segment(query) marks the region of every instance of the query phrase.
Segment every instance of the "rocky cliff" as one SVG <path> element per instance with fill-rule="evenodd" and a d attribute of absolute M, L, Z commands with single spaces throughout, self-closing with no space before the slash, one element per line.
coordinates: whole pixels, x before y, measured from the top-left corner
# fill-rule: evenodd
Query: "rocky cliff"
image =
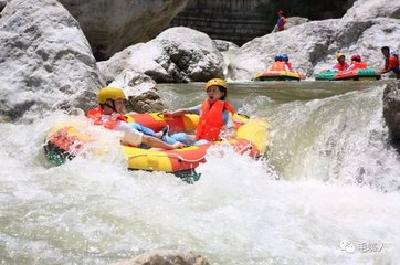
<path fill-rule="evenodd" d="M 179 26 L 192 28 L 209 34 L 212 39 L 217 39 L 226 40 L 241 45 L 259 36 L 261 36 L 272 31 L 276 17 L 275 10 L 282 9 L 287 11 L 290 17 L 295 16 L 306 17 L 310 19 L 317 19 L 338 18 L 342 16 L 355 0 L 323 1 L 312 0 L 292 1 L 250 0 L 225 0 L 221 1 L 203 0 L 191 0 L 183 11 L 178 14 L 176 18 L 171 22 L 170 27 L 174 27 Z"/>
<path fill-rule="evenodd" d="M 150 40 L 166 28 L 175 15 L 185 7 L 188 0 L 121 0 L 114 1 L 104 0 L 59 0 L 64 6 L 79 22 L 87 38 L 91 45 L 97 60 L 104 60 L 116 52 L 122 50 L 131 44 Z"/>

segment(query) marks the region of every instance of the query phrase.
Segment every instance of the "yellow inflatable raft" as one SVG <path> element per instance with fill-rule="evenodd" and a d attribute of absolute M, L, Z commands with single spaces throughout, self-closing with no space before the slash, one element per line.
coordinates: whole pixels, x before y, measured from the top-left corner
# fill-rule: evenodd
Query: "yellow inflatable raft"
<path fill-rule="evenodd" d="M 132 169 L 172 172 L 177 172 L 195 169 L 200 163 L 205 161 L 205 156 L 208 148 L 212 145 L 221 144 L 220 140 L 210 144 L 197 146 L 192 146 L 171 150 L 167 150 L 151 148 L 149 149 L 145 148 L 121 145 L 122 150 L 127 160 L 127 168 Z M 228 141 L 239 154 L 247 154 L 254 158 L 258 158 L 264 154 L 268 137 L 268 124 L 263 120 L 254 118 L 250 118 L 236 113 L 233 118 L 235 125 L 235 137 Z M 55 164 L 60 165 L 68 159 L 73 159 L 82 149 L 87 142 L 91 140 L 89 136 L 82 133 L 76 128 L 67 124 L 62 124 L 51 130 L 46 139 L 44 149 L 46 157 Z M 193 131 L 196 127 L 199 119 L 198 115 L 185 115 L 181 117 L 167 118 L 163 115 L 159 113 L 153 113 L 149 114 L 139 114 L 127 115 L 128 122 L 135 122 L 141 124 L 158 131 L 168 125 L 171 133 L 176 132 L 188 132 Z"/>

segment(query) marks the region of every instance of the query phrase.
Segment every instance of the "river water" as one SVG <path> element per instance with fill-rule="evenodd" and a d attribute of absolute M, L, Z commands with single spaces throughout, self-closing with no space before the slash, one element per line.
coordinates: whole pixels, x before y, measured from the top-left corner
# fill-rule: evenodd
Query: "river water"
<path fill-rule="evenodd" d="M 61 112 L 50 112 L 44 115 L 32 114 L 34 123 L 0 124 L 0 264 L 107 264 L 154 249 L 193 250 L 207 256 L 211 264 L 400 264 L 400 165 L 398 153 L 387 145 L 387 131 L 382 118 L 382 83 L 340 82 L 295 82 L 291 83 L 232 83 L 229 98 L 241 113 L 266 119 L 269 123 L 271 136 L 264 160 L 256 161 L 237 155 L 228 149 L 224 150 L 225 156 L 220 158 L 219 152 L 209 152 L 207 163 L 200 165 L 201 180 L 193 184 L 182 182 L 171 174 L 156 172 L 127 171 L 119 154 L 109 160 L 79 157 L 59 167 L 51 167 L 45 160 L 42 153 L 43 140 L 50 127 L 68 117 Z M 204 96 L 203 84 L 160 85 L 161 97 L 171 109 L 198 104 Z"/>

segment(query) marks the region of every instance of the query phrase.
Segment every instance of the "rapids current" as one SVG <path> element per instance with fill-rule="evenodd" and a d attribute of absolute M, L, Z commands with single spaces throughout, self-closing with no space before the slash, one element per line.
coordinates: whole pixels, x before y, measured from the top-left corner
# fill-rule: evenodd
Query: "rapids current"
<path fill-rule="evenodd" d="M 199 167 L 202 177 L 195 184 L 188 184 L 167 173 L 156 172 L 128 171 L 117 151 L 109 154 L 108 159 L 78 157 L 59 167 L 51 167 L 42 154 L 43 140 L 50 128 L 68 116 L 60 112 L 32 115 L 34 123 L 0 124 L 0 264 L 107 264 L 154 249 L 193 250 L 207 256 L 212 264 L 400 264 L 400 250 L 400 165 L 398 153 L 387 144 L 387 132 L 382 115 L 382 83 L 342 82 L 335 83 L 307 82 L 273 83 L 232 83 L 228 98 L 241 113 L 266 119 L 270 125 L 271 136 L 264 159 L 257 161 L 237 155 L 227 148 L 224 158 L 209 152 L 208 161 Z M 160 85 L 161 97 L 171 109 L 199 104 L 204 96 L 201 83 L 178 85 Z"/>

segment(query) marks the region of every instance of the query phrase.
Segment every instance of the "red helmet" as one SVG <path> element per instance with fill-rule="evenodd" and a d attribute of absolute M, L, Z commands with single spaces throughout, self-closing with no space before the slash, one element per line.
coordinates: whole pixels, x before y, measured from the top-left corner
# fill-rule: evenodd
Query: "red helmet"
<path fill-rule="evenodd" d="M 351 56 L 351 61 L 355 61 L 360 62 L 361 60 L 361 56 L 357 54 Z"/>

